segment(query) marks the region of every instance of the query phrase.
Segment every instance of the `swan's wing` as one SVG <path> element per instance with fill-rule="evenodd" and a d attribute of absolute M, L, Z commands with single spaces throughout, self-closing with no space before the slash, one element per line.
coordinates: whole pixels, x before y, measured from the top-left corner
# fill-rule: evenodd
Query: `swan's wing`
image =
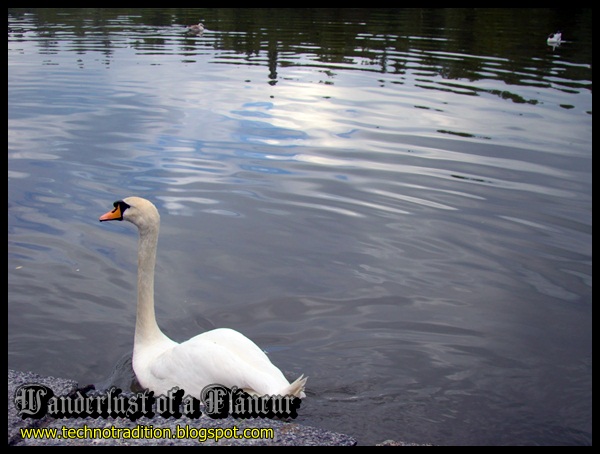
<path fill-rule="evenodd" d="M 228 329 L 217 329 L 197 336 L 166 351 L 156 358 L 151 367 L 152 375 L 163 384 L 163 389 L 169 389 L 177 385 L 187 393 L 198 397 L 205 386 L 216 383 L 230 388 L 234 386 L 261 394 L 275 394 L 290 385 L 281 371 L 273 365 L 264 352 L 249 339 L 236 331 Z"/>

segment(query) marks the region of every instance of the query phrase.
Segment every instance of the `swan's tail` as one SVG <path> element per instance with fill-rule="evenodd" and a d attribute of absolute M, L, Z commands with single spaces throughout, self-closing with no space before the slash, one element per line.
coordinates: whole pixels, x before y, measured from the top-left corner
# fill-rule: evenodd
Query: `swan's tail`
<path fill-rule="evenodd" d="M 304 392 L 305 387 L 308 377 L 301 376 L 288 386 L 276 394 L 283 396 L 288 395 L 292 395 L 301 398 L 307 397 Z"/>

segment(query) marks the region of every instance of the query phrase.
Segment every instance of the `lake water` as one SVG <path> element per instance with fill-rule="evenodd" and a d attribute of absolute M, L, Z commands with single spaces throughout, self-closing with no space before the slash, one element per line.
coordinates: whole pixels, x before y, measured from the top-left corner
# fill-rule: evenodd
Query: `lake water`
<path fill-rule="evenodd" d="M 156 281 L 157 319 L 165 332 L 178 341 L 217 326 L 233 327 L 258 342 L 291 380 L 303 372 L 311 378 L 297 422 L 353 435 L 363 445 L 390 439 L 434 444 L 592 444 L 592 10 L 396 9 L 8 9 L 8 368 L 76 379 L 82 384 L 127 381 L 135 321 L 137 233 L 131 224 L 97 222 L 116 200 L 135 194 L 151 199 L 162 213 Z M 185 26 L 203 20 L 207 30 L 200 36 L 186 34 Z M 546 37 L 559 29 L 564 35 L 560 46 L 548 46 Z"/>

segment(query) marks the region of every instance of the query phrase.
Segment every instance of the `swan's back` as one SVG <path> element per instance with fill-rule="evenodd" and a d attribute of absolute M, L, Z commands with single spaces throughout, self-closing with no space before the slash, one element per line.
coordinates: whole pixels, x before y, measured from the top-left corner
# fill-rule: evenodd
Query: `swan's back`
<path fill-rule="evenodd" d="M 237 331 L 226 328 L 219 328 L 198 335 L 182 343 L 167 349 L 155 357 L 148 366 L 146 378 L 152 382 L 151 387 L 157 394 L 163 394 L 175 386 L 184 389 L 185 393 L 198 397 L 204 387 L 213 384 L 218 384 L 231 388 L 235 386 L 253 394 L 270 395 L 296 394 L 300 397 L 304 397 L 303 384 L 292 387 L 281 371 L 273 365 L 265 353 L 252 341 Z M 141 378 L 140 383 L 145 386 Z"/>

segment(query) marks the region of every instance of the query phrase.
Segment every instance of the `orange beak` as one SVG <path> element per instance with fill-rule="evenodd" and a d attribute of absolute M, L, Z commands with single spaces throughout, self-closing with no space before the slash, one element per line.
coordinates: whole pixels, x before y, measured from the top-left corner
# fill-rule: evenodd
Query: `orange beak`
<path fill-rule="evenodd" d="M 100 222 L 104 221 L 119 220 L 123 220 L 123 217 L 120 206 L 119 204 L 115 204 L 115 208 L 113 210 L 106 213 L 102 215 L 99 219 Z"/>

